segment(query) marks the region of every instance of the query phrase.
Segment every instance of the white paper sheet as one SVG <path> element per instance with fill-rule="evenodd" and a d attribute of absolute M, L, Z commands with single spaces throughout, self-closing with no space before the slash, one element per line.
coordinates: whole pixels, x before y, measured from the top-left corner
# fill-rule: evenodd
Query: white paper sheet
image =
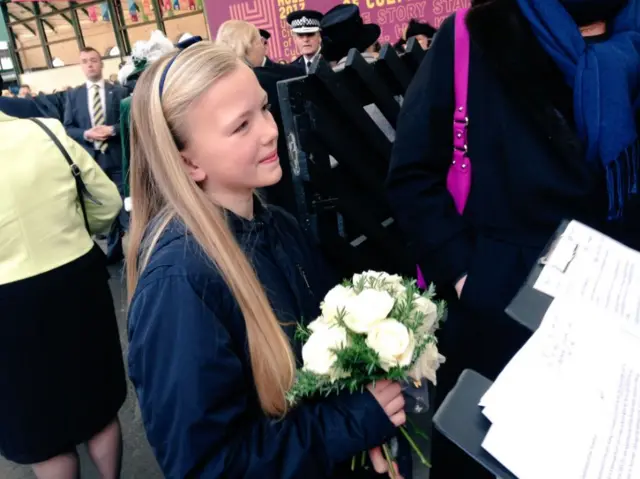
<path fill-rule="evenodd" d="M 594 302 L 613 312 L 626 314 L 627 317 L 638 315 L 640 304 L 636 301 L 628 302 L 628 290 L 636 291 L 640 281 L 640 253 L 627 247 L 599 232 L 576 221 L 572 221 L 558 240 L 547 260 L 547 264 L 543 269 L 533 288 L 554 297 L 571 295 Z M 574 251 L 573 257 L 568 256 L 570 251 Z M 640 324 L 640 317 L 635 320 Z M 634 300 L 640 300 L 638 295 Z"/>
<path fill-rule="evenodd" d="M 483 443 L 484 448 L 520 479 L 640 479 L 640 338 L 630 333 L 627 325 L 606 308 L 578 300 L 574 296 L 554 300 L 544 318 L 541 326 L 499 377 L 481 400 L 484 410 L 492 425 Z"/>

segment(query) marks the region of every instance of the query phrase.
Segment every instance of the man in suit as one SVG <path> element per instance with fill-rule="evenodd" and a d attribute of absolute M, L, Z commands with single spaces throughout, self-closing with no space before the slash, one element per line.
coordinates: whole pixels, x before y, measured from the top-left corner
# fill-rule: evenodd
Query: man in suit
<path fill-rule="evenodd" d="M 80 53 L 81 66 L 87 80 L 86 84 L 69 91 L 66 96 L 64 116 L 64 125 L 69 135 L 92 155 L 111 180 L 116 184 L 122 195 L 123 191 L 122 158 L 122 151 L 119 136 L 120 101 L 128 96 L 126 89 L 103 80 L 103 64 L 101 56 L 97 50 L 87 46 Z M 129 222 L 126 213 L 123 209 L 108 235 L 108 244 L 107 259 L 110 264 L 118 263 L 123 259 L 122 238 Z"/>
<path fill-rule="evenodd" d="M 303 70 L 308 74 L 311 66 L 316 59 L 320 54 L 322 43 L 320 31 L 320 23 L 323 17 L 323 13 L 312 10 L 301 10 L 293 12 L 287 16 L 287 21 L 290 25 L 294 41 L 301 56 L 292 62 L 292 64 Z"/>

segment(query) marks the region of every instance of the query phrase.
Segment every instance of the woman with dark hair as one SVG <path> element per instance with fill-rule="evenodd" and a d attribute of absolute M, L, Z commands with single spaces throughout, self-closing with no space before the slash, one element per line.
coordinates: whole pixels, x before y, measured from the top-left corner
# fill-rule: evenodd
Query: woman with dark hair
<path fill-rule="evenodd" d="M 454 110 L 464 105 L 454 105 L 454 18 L 443 23 L 404 100 L 388 180 L 388 194 L 397 219 L 415 248 L 418 261 L 427 280 L 452 293 L 449 318 L 442 331 L 440 346 L 448 361 L 439 372 L 437 401 L 441 401 L 464 368 L 472 368 L 493 379 L 529 336 L 503 311 L 522 284 L 540 253 L 563 219 L 575 218 L 631 246 L 640 247 L 640 203 L 637 196 L 640 147 L 638 140 L 638 109 L 640 101 L 640 0 L 487 0 L 474 2 L 466 20 L 471 40 L 468 112 L 468 141 L 465 149 L 472 164 L 471 189 L 463 214 L 459 214 L 446 187 L 447 173 L 452 163 Z M 432 478 L 477 478 L 485 475 L 435 436 Z"/>

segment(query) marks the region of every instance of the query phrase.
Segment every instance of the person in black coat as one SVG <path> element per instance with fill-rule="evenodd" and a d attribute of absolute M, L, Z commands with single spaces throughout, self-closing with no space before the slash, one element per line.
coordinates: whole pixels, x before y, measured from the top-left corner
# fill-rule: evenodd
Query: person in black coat
<path fill-rule="evenodd" d="M 282 173 L 277 159 L 277 128 L 268 110 L 266 96 L 251 69 L 221 43 L 202 42 L 152 64 L 139 80 L 132 102 L 131 198 L 133 210 L 127 266 L 129 297 L 129 372 L 139 400 L 147 436 L 166 478 L 305 478 L 350 477 L 350 459 L 354 455 L 380 445 L 396 434 L 396 426 L 405 421 L 400 385 L 385 381 L 362 392 L 304 402 L 288 410 L 285 396 L 293 382 L 294 365 L 300 360 L 301 344 L 293 337 L 297 322 L 308 322 L 319 316 L 319 302 L 334 282 L 314 248 L 309 244 L 294 218 L 279 208 L 264 205 L 255 198 L 255 189 L 277 183 Z M 384 473 L 384 463 L 376 466 Z"/>
<path fill-rule="evenodd" d="M 259 33 L 263 44 L 265 57 L 262 66 L 265 67 L 271 66 L 276 63 L 272 61 L 269 56 L 269 41 L 271 37 L 271 33 L 264 29 L 259 29 Z"/>
<path fill-rule="evenodd" d="M 450 292 L 449 317 L 441 332 L 440 347 L 448 362 L 438 371 L 437 404 L 442 400 L 464 368 L 472 368 L 493 380 L 529 335 L 504 313 L 549 239 L 564 219 L 577 219 L 637 249 L 640 245 L 640 211 L 634 172 L 638 165 L 637 119 L 640 17 L 637 0 L 543 0 L 476 0 L 467 18 L 471 41 L 468 113 L 468 153 L 472 166 L 471 191 L 463 214 L 458 214 L 445 183 L 452 159 L 454 95 L 454 18 L 444 22 L 404 99 L 387 184 L 389 197 L 395 216 L 411 243 L 426 280 L 435 282 L 441 293 Z M 576 46 L 576 58 L 609 48 L 608 41 L 621 42 L 622 65 L 599 76 L 600 84 L 589 92 L 577 95 L 573 87 L 577 66 L 559 55 L 570 49 L 547 43 L 550 38 Z M 486 476 L 435 433 L 432 478 L 481 478 Z M 594 133 L 612 125 L 599 140 L 613 146 L 593 151 Z M 554 35 L 545 35 L 544 25 L 554 25 Z M 588 72 L 579 72 L 583 81 L 593 81 Z M 609 54 L 603 62 L 618 61 L 617 54 Z M 616 86 L 629 78 L 628 90 Z M 603 103 L 588 94 L 595 92 L 603 97 Z M 584 47 L 598 42 L 598 50 Z M 626 138 L 617 137 L 624 129 Z"/>
<path fill-rule="evenodd" d="M 37 104 L 32 99 L 13 97 L 6 97 L 0 96 L 0 111 L 10 116 L 22 119 L 44 117 L 46 116 L 45 112 L 39 108 Z"/>
<path fill-rule="evenodd" d="M 59 91 L 51 94 L 45 94 L 41 93 L 32 98 L 39 108 L 43 112 L 45 117 L 54 118 L 62 122 L 64 121 L 64 109 L 66 101 L 66 91 Z"/>

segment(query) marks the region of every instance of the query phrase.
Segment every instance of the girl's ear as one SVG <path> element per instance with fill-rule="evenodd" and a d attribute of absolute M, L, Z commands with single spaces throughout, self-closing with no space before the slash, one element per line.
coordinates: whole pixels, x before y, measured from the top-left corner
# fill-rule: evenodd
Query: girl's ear
<path fill-rule="evenodd" d="M 194 182 L 198 183 L 203 182 L 206 178 L 206 173 L 197 163 L 191 156 L 188 151 L 182 151 L 181 156 L 183 161 L 183 165 L 186 171 Z"/>

